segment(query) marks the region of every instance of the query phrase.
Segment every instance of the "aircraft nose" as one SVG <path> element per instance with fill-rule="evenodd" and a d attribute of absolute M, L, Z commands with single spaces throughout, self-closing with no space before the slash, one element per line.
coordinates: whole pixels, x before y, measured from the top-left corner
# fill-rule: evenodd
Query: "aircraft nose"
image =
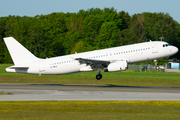
<path fill-rule="evenodd" d="M 176 48 L 175 46 L 173 51 L 175 54 L 179 51 L 177 47 Z"/>

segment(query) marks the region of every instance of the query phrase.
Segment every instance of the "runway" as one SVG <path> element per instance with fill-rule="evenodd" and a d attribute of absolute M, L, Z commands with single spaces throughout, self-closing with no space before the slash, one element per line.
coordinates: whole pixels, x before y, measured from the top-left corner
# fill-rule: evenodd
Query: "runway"
<path fill-rule="evenodd" d="M 105 85 L 74 85 L 54 84 L 0 84 L 0 92 L 4 92 L 13 93 L 9 95 L 0 95 L 0 101 L 49 101 L 76 100 L 90 100 L 109 101 L 179 101 L 180 99 L 180 88 L 164 87 L 149 87 L 131 86 L 127 86 Z"/>

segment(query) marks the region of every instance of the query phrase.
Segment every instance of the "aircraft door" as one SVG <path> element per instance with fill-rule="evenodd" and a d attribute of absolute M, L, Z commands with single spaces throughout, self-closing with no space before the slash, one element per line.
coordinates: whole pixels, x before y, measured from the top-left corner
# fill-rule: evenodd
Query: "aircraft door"
<path fill-rule="evenodd" d="M 157 48 L 156 43 L 151 43 L 152 49 L 152 53 L 157 53 L 158 52 Z"/>
<path fill-rule="evenodd" d="M 42 61 L 40 61 L 39 64 L 39 72 L 45 72 L 44 66 L 44 62 Z"/>

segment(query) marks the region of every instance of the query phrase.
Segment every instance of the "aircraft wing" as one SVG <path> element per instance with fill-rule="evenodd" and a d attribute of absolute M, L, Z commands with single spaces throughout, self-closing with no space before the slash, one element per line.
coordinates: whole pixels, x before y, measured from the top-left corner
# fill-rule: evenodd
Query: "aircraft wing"
<path fill-rule="evenodd" d="M 97 68 L 101 67 L 99 68 L 101 68 L 108 65 L 110 62 L 111 61 L 105 60 L 99 60 L 91 59 L 79 58 L 75 58 L 75 60 L 78 60 L 80 64 L 86 64 L 87 66 L 91 66 L 92 69 Z"/>

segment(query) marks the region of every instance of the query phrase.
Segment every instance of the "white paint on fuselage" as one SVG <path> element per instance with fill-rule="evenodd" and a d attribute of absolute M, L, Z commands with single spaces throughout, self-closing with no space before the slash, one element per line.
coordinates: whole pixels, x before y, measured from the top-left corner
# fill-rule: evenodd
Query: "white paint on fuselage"
<path fill-rule="evenodd" d="M 164 44 L 168 44 L 169 43 L 159 41 L 155 41 L 153 42 L 148 42 L 130 45 L 123 46 L 93 51 L 75 54 L 56 57 L 45 59 L 39 59 L 39 61 L 28 63 L 30 67 L 29 68 L 27 72 L 27 73 L 34 74 L 67 74 L 71 73 L 80 72 L 80 68 L 84 67 L 87 65 L 85 64 L 81 64 L 74 58 L 82 58 L 98 60 L 108 60 L 125 59 L 130 63 L 134 63 L 148 61 L 156 59 L 164 58 L 172 55 L 176 53 L 177 53 L 178 49 L 176 47 L 172 46 L 163 47 Z"/>

